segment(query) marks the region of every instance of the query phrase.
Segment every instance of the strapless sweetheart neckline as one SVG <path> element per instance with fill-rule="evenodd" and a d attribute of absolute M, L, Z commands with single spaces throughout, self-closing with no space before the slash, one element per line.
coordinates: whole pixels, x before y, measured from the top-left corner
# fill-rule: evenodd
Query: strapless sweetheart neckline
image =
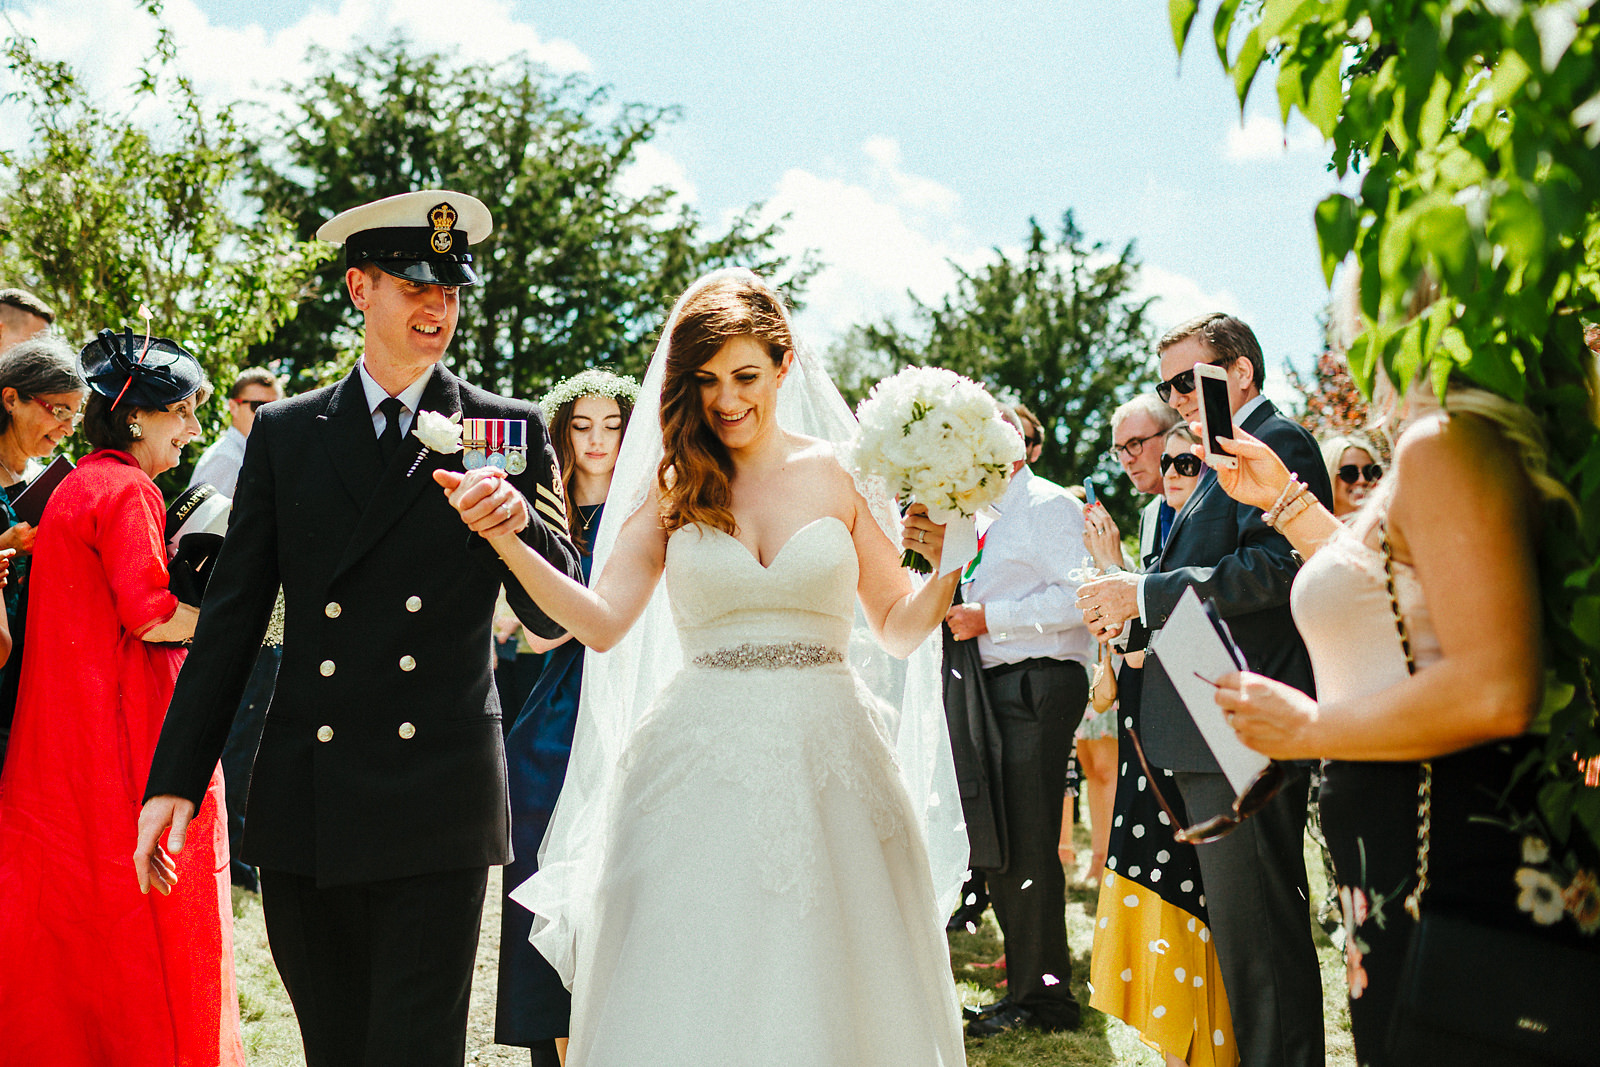
<path fill-rule="evenodd" d="M 784 555 L 790 546 L 808 530 L 830 519 L 837 523 L 849 533 L 848 526 L 835 515 L 827 514 L 810 521 L 794 532 L 780 547 L 769 563 L 763 564 L 755 553 L 736 537 L 718 528 L 710 527 L 737 546 L 744 556 L 748 557 L 757 567 L 764 571 L 770 571 Z"/>

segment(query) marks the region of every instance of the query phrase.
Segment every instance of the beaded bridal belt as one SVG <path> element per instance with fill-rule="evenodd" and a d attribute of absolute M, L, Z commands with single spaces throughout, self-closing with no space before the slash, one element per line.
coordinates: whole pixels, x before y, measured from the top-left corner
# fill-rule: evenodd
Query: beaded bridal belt
<path fill-rule="evenodd" d="M 758 669 L 808 668 L 843 662 L 845 657 L 836 649 L 823 645 L 798 642 L 765 644 L 746 643 L 696 655 L 691 662 L 696 666 L 715 669 L 744 671 Z"/>

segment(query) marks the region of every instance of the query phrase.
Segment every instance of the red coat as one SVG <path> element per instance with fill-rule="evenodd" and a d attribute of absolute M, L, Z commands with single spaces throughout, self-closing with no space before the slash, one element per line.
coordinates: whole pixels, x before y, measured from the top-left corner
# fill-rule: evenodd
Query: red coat
<path fill-rule="evenodd" d="M 185 650 L 145 642 L 135 635 L 172 615 L 178 601 L 167 589 L 163 500 L 150 479 L 127 453 L 102 449 L 89 455 L 52 495 L 35 542 L 21 690 L 0 789 L 0 1065 L 203 1067 L 243 1064 L 234 976 L 226 822 L 221 771 L 216 769 L 178 861 L 180 884 L 170 896 L 140 894 L 132 861 L 144 783 Z"/>

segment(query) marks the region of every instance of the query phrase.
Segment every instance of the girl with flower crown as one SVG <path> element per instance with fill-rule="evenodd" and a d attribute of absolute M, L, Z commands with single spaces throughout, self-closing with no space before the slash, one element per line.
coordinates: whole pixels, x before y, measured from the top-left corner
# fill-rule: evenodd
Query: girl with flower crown
<path fill-rule="evenodd" d="M 509 892 L 537 871 L 536 856 L 565 776 L 580 698 L 585 646 L 570 635 L 556 639 L 529 638 L 536 652 L 551 652 L 542 674 L 507 735 L 506 746 L 515 861 L 504 868 L 502 885 L 507 896 L 502 908 L 495 1042 L 529 1048 L 533 1067 L 551 1067 L 565 1060 L 571 998 L 556 971 L 528 941 L 533 914 L 509 900 Z M 635 379 L 591 368 L 557 383 L 540 401 L 559 460 L 565 509 L 587 582 L 592 570 L 593 543 L 638 389 Z"/>

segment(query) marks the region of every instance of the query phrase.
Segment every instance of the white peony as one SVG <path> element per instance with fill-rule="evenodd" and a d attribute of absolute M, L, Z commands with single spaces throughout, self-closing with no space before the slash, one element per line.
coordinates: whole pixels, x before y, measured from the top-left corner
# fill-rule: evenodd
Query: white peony
<path fill-rule="evenodd" d="M 430 449 L 445 454 L 453 454 L 462 450 L 462 439 L 461 414 L 457 412 L 448 417 L 434 411 L 419 411 L 412 433 Z"/>

